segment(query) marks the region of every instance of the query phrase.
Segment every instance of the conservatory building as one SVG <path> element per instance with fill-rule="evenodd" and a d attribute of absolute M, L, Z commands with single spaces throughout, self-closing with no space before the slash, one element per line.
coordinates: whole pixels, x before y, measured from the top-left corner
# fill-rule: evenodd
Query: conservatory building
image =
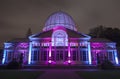
<path fill-rule="evenodd" d="M 22 56 L 23 64 L 41 65 L 52 64 L 58 65 L 61 64 L 65 65 L 69 64 L 74 65 L 78 64 L 81 65 L 97 65 L 99 60 L 99 64 L 100 63 L 106 59 L 110 61 L 115 64 L 119 64 L 116 47 L 116 43 L 106 39 L 100 38 L 92 38 L 89 36 L 85 34 L 81 33 L 77 31 L 76 25 L 74 21 L 70 15 L 64 12 L 60 11 L 59 11 L 50 15 L 47 19 L 44 26 L 43 31 L 29 36 L 29 38 L 21 38 L 9 41 L 4 43 L 4 52 L 3 56 L 2 63 L 3 64 L 9 63 L 14 57 L 18 62 Z"/>

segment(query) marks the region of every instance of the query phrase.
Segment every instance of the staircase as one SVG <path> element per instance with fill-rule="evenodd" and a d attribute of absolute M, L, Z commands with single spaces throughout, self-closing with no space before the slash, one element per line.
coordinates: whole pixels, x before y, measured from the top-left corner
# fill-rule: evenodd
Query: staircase
<path fill-rule="evenodd" d="M 23 69 L 97 69 L 97 66 L 93 65 L 27 65 L 23 66 Z"/>

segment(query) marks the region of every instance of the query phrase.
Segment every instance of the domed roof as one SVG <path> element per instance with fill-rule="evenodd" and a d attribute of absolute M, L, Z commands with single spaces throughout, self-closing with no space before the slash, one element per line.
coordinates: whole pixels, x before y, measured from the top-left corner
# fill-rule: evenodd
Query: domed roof
<path fill-rule="evenodd" d="M 46 21 L 45 26 L 43 29 L 43 31 L 46 31 L 58 26 L 61 26 L 72 30 L 76 31 L 75 24 L 71 16 L 64 12 L 60 11 L 59 11 L 57 12 L 56 12 L 52 14 L 48 17 Z"/>

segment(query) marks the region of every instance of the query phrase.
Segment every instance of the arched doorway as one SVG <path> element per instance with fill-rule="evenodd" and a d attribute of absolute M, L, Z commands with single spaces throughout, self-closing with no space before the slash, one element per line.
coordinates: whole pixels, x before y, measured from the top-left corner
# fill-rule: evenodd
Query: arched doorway
<path fill-rule="evenodd" d="M 52 37 L 52 52 L 53 50 L 55 54 L 52 54 L 56 56 L 52 56 L 55 57 L 55 62 L 58 64 L 63 64 L 66 60 L 67 62 L 68 52 L 68 37 L 67 33 L 63 30 L 57 30 L 53 32 Z"/>

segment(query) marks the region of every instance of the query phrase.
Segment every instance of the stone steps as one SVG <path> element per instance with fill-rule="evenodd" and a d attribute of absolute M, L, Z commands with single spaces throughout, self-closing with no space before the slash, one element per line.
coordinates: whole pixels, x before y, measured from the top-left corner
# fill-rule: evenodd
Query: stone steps
<path fill-rule="evenodd" d="M 70 66 L 57 65 L 53 65 L 45 66 L 31 65 L 27 65 L 22 67 L 25 69 L 97 69 L 97 67 L 95 66 L 88 66 L 84 65 L 76 66 L 72 66 L 68 65 Z"/>

